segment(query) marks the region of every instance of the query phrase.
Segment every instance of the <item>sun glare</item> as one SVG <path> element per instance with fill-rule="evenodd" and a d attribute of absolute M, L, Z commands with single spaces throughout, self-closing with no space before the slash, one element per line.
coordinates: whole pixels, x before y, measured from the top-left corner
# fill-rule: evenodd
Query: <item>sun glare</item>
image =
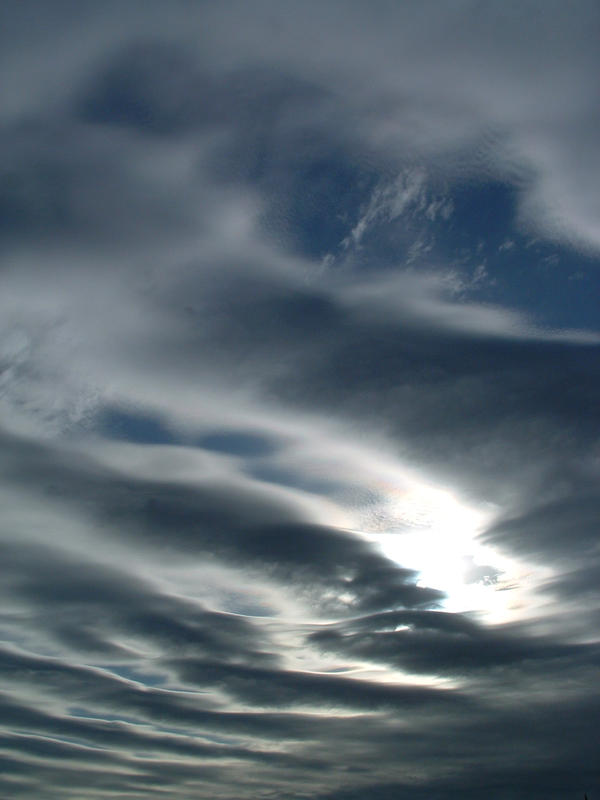
<path fill-rule="evenodd" d="M 385 555 L 401 565 L 419 571 L 418 584 L 442 590 L 447 595 L 442 604 L 444 610 L 455 612 L 475 612 L 489 623 L 502 623 L 522 615 L 522 591 L 528 582 L 528 570 L 525 566 L 481 543 L 478 538 L 494 517 L 494 511 L 469 506 L 450 491 L 404 476 L 400 483 L 381 480 L 375 488 L 380 500 L 371 508 L 362 524 L 370 539 L 377 543 Z"/>

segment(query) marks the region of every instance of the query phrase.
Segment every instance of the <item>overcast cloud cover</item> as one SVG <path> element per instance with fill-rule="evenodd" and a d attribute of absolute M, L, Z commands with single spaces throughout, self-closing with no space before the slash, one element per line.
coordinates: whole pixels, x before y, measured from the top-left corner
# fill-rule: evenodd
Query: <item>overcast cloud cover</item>
<path fill-rule="evenodd" d="M 600 6 L 591 0 L 345 2 L 5 0 L 0 9 L 2 96 L 0 108 L 0 796 L 25 800 L 252 799 L 318 800 L 597 797 L 600 694 L 599 290 L 600 243 Z"/>

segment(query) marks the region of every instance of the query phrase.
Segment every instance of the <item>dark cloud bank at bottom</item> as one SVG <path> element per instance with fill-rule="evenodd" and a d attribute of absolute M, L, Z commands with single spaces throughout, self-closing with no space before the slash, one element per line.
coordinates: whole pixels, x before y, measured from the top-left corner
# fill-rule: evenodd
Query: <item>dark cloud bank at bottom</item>
<path fill-rule="evenodd" d="M 578 786 L 593 786 L 598 777 L 594 762 L 597 698 L 587 692 L 600 663 L 597 644 L 572 644 L 517 624 L 489 628 L 464 615 L 434 610 L 443 595 L 415 585 L 415 574 L 376 554 L 369 545 L 348 532 L 301 522 L 283 505 L 233 488 L 128 479 L 71 451 L 4 435 L 4 485 L 26 486 L 31 498 L 50 498 L 58 512 L 102 527 L 131 553 L 131 563 L 111 566 L 40 540 L 6 542 L 2 547 L 3 627 L 15 645 L 1 649 L 3 792 L 12 797 L 65 795 L 156 797 L 173 791 L 190 798 L 209 791 L 228 798 L 238 784 L 259 795 L 274 782 L 289 797 L 352 798 L 365 791 L 375 797 L 445 795 L 450 791 L 506 793 L 518 782 L 518 796 L 542 789 L 556 798 Z M 135 552 L 140 547 L 176 564 L 193 558 L 250 568 L 269 583 L 294 588 L 324 620 L 299 626 L 307 652 L 333 654 L 344 672 L 321 673 L 289 667 L 268 621 L 204 608 L 199 602 L 165 592 L 135 573 Z M 399 669 L 452 681 L 439 686 L 362 676 L 351 669 L 358 664 Z M 49 652 L 44 656 L 30 654 L 32 641 Z M 358 789 L 326 789 L 351 783 Z M 339 622 L 323 624 L 333 613 Z"/>

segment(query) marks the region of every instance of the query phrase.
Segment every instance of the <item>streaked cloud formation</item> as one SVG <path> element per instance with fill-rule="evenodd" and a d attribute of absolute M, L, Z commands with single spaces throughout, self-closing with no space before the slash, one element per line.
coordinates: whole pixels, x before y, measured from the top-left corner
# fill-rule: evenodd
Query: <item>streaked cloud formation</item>
<path fill-rule="evenodd" d="M 118 2 L 19 1 L 0 10 L 3 73 L 8 79 L 1 110 L 0 414 L 1 479 L 0 794 L 12 799 L 175 798 L 320 798 L 579 797 L 598 786 L 597 734 L 600 597 L 598 410 L 600 406 L 599 227 L 597 96 L 599 10 L 595 2 L 440 3 Z"/>

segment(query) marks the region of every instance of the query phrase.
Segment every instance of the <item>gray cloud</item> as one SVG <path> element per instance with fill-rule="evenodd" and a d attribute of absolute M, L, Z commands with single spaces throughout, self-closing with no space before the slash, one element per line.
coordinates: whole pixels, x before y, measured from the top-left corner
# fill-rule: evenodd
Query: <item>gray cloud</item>
<path fill-rule="evenodd" d="M 455 615 L 424 611 L 420 612 L 392 612 L 358 621 L 357 631 L 353 622 L 341 625 L 336 629 L 324 629 L 310 635 L 310 641 L 327 650 L 337 651 L 356 658 L 367 658 L 376 662 L 381 660 L 414 672 L 465 675 L 473 671 L 497 670 L 501 667 L 516 666 L 552 671 L 555 663 L 573 668 L 577 664 L 595 664 L 599 657 L 597 645 L 569 645 L 527 634 L 518 630 L 487 630 Z"/>
<path fill-rule="evenodd" d="M 469 0 L 435 3 L 238 3 L 83 2 L 6 2 L 0 12 L 2 68 L 9 81 L 0 113 L 0 554 L 1 794 L 19 798 L 276 797 L 351 800 L 355 797 L 541 796 L 593 793 L 598 651 L 598 315 L 591 301 L 598 283 L 597 4 L 528 1 L 493 8 Z"/>
<path fill-rule="evenodd" d="M 253 492 L 241 485 L 213 483 L 190 485 L 160 481 L 129 480 L 110 472 L 97 472 L 92 464 L 77 458 L 72 465 L 66 458 L 61 464 L 57 453 L 30 446 L 20 447 L 18 442 L 8 439 L 7 450 L 12 443 L 16 452 L 14 473 L 5 475 L 39 490 L 109 526 L 117 537 L 128 536 L 131 544 L 154 548 L 161 554 L 176 560 L 202 554 L 264 570 L 280 580 L 291 580 L 319 590 L 329 589 L 334 604 L 339 605 L 339 596 L 347 592 L 348 600 L 340 605 L 368 609 L 428 605 L 441 599 L 443 595 L 438 591 L 417 586 L 414 571 L 395 564 L 377 553 L 365 542 L 350 532 L 313 524 L 265 493 Z M 53 582 L 48 586 L 29 583 L 29 591 L 43 601 L 45 592 L 56 602 L 78 600 L 94 601 L 94 584 L 99 596 L 110 596 L 110 585 L 123 583 L 123 575 L 105 576 L 93 567 L 87 567 L 75 584 L 69 579 L 67 588 L 57 589 Z M 114 603 L 125 602 L 131 590 L 119 590 Z M 158 614 L 151 629 L 158 629 Z M 69 564 L 67 574 L 75 569 Z"/>

